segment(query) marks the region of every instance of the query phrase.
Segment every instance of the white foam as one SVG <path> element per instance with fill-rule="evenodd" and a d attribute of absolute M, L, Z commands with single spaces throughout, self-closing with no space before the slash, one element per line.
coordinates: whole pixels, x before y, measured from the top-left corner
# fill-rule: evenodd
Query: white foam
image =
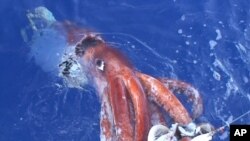
<path fill-rule="evenodd" d="M 216 40 L 218 40 L 222 39 L 221 31 L 218 29 L 216 29 L 216 31 L 217 35 Z"/>
<path fill-rule="evenodd" d="M 217 22 L 222 25 L 223 25 L 223 22 L 221 21 Z"/>
<path fill-rule="evenodd" d="M 35 10 L 28 11 L 27 16 L 27 17 L 29 21 L 29 26 L 32 28 L 33 34 L 31 38 L 31 41 L 28 41 L 28 37 L 26 31 L 26 29 L 30 29 L 28 27 L 24 29 L 21 30 L 22 38 L 23 36 L 24 41 L 31 45 L 30 46 L 30 52 L 29 56 L 33 59 L 34 59 L 35 63 L 39 66 L 46 72 L 57 72 L 57 68 L 61 58 L 64 50 L 67 46 L 67 42 L 65 37 L 61 32 L 51 26 L 56 22 L 56 20 L 53 15 L 47 8 L 41 6 L 34 9 Z"/>
<path fill-rule="evenodd" d="M 250 102 L 250 94 L 247 94 L 247 97 Z"/>
<path fill-rule="evenodd" d="M 238 50 L 241 54 L 244 53 L 246 53 L 247 52 L 245 46 L 244 46 L 240 43 L 239 43 L 235 45 Z"/>
<path fill-rule="evenodd" d="M 51 28 L 45 29 L 41 32 L 43 35 L 42 37 L 39 33 L 35 33 L 35 34 L 33 37 L 30 48 L 30 57 L 34 59 L 35 63 L 39 66 L 46 72 L 58 71 L 57 70 L 58 65 L 60 62 L 61 57 L 63 54 L 64 50 L 67 46 L 66 40 L 59 32 L 54 29 Z"/>
<path fill-rule="evenodd" d="M 197 64 L 198 61 L 197 60 L 193 60 L 193 64 Z"/>
<path fill-rule="evenodd" d="M 232 78 L 230 78 L 228 82 L 226 84 L 227 89 L 226 92 L 224 99 L 226 99 L 232 94 L 239 90 L 238 86 L 236 84 Z"/>
<path fill-rule="evenodd" d="M 185 15 L 182 15 L 181 18 L 182 22 L 183 21 L 186 19 Z"/>
<path fill-rule="evenodd" d="M 73 88 L 77 88 L 82 89 L 84 85 L 86 85 L 88 82 L 87 76 L 87 72 L 84 67 L 80 64 L 80 62 L 76 56 L 74 54 L 74 47 L 67 47 L 65 51 L 63 56 L 62 56 L 60 61 L 61 66 L 59 68 L 58 66 L 59 72 L 59 77 L 62 77 L 66 82 L 67 86 Z M 64 69 L 66 68 L 66 64 L 62 64 L 62 62 L 66 62 L 66 61 L 71 63 L 71 66 L 68 71 L 69 71 L 69 74 L 65 76 L 63 73 Z"/>
<path fill-rule="evenodd" d="M 40 6 L 40 7 L 35 8 L 33 11 L 29 11 L 27 14 L 27 17 L 30 23 L 30 25 L 34 31 L 39 31 L 37 30 L 43 29 L 50 26 L 56 22 L 56 20 L 52 13 L 45 7 Z"/>
<path fill-rule="evenodd" d="M 211 40 L 209 41 L 210 49 L 213 50 L 217 44 L 217 42 L 213 40 Z"/>
<path fill-rule="evenodd" d="M 219 68 L 225 73 L 229 76 L 230 76 L 230 74 L 226 67 L 223 65 L 221 61 L 216 58 L 214 62 L 213 63 L 214 66 Z"/>
<path fill-rule="evenodd" d="M 249 79 L 245 76 L 243 76 L 243 79 L 244 83 L 248 83 L 249 81 Z"/>
<path fill-rule="evenodd" d="M 183 30 L 182 29 L 178 29 L 178 33 L 181 34 L 183 33 Z"/>
<path fill-rule="evenodd" d="M 216 80 L 220 81 L 221 80 L 221 76 L 218 72 L 214 71 L 213 72 L 213 76 Z"/>

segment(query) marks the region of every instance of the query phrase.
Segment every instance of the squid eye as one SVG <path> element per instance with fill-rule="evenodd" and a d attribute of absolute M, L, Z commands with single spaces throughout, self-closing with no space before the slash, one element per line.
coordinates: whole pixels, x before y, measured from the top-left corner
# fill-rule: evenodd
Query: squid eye
<path fill-rule="evenodd" d="M 97 69 L 102 70 L 100 71 L 104 71 L 104 68 L 105 64 L 103 60 L 97 59 L 96 61 L 96 65 Z"/>

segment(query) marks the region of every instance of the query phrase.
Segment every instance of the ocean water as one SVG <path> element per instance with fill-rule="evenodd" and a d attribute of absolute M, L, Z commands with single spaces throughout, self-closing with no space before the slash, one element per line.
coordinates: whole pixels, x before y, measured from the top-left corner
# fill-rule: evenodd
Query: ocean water
<path fill-rule="evenodd" d="M 234 119 L 250 110 L 250 6 L 248 0 L 237 1 L 233 0 L 222 1 L 212 0 L 196 1 L 185 0 L 160 0 L 156 2 L 152 0 L 140 1 L 117 1 L 111 0 L 107 2 L 99 0 L 83 0 L 59 1 L 39 0 L 35 1 L 27 0 L 1 0 L 0 5 L 0 14 L 2 19 L 0 23 L 0 124 L 0 141 L 99 141 L 99 121 L 100 103 L 91 84 L 87 83 L 82 89 L 69 88 L 58 75 L 57 65 L 65 47 L 65 42 L 63 34 L 49 31 L 41 35 L 36 35 L 30 30 L 27 12 L 39 6 L 43 6 L 51 11 L 57 21 L 69 20 L 83 28 L 92 29 L 103 34 L 103 38 L 114 45 L 130 59 L 137 70 L 158 77 L 164 77 L 182 80 L 191 84 L 200 91 L 204 104 L 204 112 L 198 121 L 206 121 L 218 127 L 230 124 Z M 216 141 L 229 141 L 229 127 L 224 132 L 216 134 L 212 140 Z M 234 122 L 234 124 L 250 124 L 250 114 Z"/>

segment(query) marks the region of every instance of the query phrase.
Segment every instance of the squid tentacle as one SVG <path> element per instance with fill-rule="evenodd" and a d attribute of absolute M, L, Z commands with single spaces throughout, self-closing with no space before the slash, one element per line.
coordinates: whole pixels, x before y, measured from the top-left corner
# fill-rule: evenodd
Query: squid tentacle
<path fill-rule="evenodd" d="M 113 116 L 111 110 L 111 106 L 107 96 L 107 91 L 105 88 L 104 92 L 104 96 L 102 97 L 101 104 L 100 122 L 100 140 L 103 141 L 113 141 L 114 134 L 113 123 Z"/>
<path fill-rule="evenodd" d="M 152 97 L 154 102 L 158 104 L 164 108 L 166 112 L 168 112 L 170 116 L 174 119 L 174 121 L 181 124 L 186 125 L 192 122 L 192 120 L 184 106 L 181 103 L 174 95 L 171 91 L 164 86 L 159 80 L 148 75 L 138 72 L 136 74 L 141 81 L 141 82 L 144 86 L 146 90 L 148 95 Z"/>
<path fill-rule="evenodd" d="M 168 89 L 174 93 L 179 94 L 183 94 L 188 97 L 189 101 L 191 101 L 193 103 L 192 108 L 192 118 L 195 119 L 201 115 L 203 111 L 203 106 L 202 99 L 199 92 L 194 87 L 187 83 L 181 81 L 164 78 L 160 78 L 162 79 L 159 79 Z"/>
<path fill-rule="evenodd" d="M 133 129 L 133 125 L 132 127 L 131 120 L 132 120 L 129 113 L 130 112 L 129 109 L 128 100 L 126 95 L 126 91 L 127 92 L 125 87 L 124 84 L 120 78 L 115 78 L 115 79 L 108 81 L 110 82 L 109 87 L 109 94 L 110 106 L 111 104 L 113 114 L 115 129 L 116 139 L 115 140 L 119 141 L 123 141 L 127 140 L 128 141 L 132 141 L 134 136 Z"/>
<path fill-rule="evenodd" d="M 134 140 L 138 141 L 142 141 L 146 140 L 149 129 L 150 122 L 149 121 L 148 105 L 146 96 L 141 85 L 141 84 L 133 72 L 127 71 L 123 73 L 123 80 L 127 89 L 132 102 L 134 107 L 135 115 L 135 136 Z"/>

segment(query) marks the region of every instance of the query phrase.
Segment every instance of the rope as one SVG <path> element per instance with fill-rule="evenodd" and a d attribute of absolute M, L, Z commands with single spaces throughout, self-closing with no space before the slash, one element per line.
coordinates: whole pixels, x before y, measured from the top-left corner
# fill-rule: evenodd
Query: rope
<path fill-rule="evenodd" d="M 237 117 L 233 120 L 231 122 L 227 123 L 224 125 L 211 132 L 212 134 L 212 135 L 222 130 L 226 127 L 229 127 L 229 125 L 240 119 L 249 114 L 250 114 L 250 110 L 241 115 Z"/>

